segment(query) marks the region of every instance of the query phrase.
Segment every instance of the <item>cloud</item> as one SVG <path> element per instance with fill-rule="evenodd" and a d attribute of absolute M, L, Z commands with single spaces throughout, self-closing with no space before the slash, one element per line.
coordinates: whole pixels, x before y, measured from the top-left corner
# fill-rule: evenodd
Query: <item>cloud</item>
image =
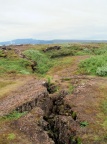
<path fill-rule="evenodd" d="M 4 0 L 0 0 L 1 5 L 0 6 L 0 41 L 9 40 L 17 38 L 27 38 L 31 37 L 37 39 L 61 39 L 59 38 L 68 39 L 107 39 L 106 31 L 107 29 L 107 21 L 106 17 L 107 13 L 107 1 L 105 0 L 52 0 L 22 0 L 8 0 L 10 1 Z"/>

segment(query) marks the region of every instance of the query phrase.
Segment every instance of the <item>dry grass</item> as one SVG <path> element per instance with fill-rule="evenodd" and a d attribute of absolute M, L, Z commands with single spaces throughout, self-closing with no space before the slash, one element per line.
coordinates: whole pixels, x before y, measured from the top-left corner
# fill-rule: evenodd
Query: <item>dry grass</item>
<path fill-rule="evenodd" d="M 0 77 L 0 99 L 1 99 L 9 95 L 9 93 L 13 92 L 14 91 L 19 87 L 20 87 L 30 79 L 31 79 L 32 76 L 26 75 L 27 76 L 19 75 L 6 75 L 8 74 L 4 75 L 3 77 Z"/>
<path fill-rule="evenodd" d="M 1 88 L 0 89 L 0 98 L 4 97 L 5 96 L 10 92 L 16 89 L 19 85 L 23 84 L 23 82 L 18 80 L 14 82 L 9 81 L 11 82 L 4 82 L 2 83 L 6 85 Z M 1 83 L 1 82 L 0 81 L 0 83 Z"/>
<path fill-rule="evenodd" d="M 54 67 L 51 68 L 47 74 L 49 75 L 53 75 L 55 72 L 60 71 L 67 68 L 71 66 L 73 62 L 73 57 L 69 56 L 66 57 L 58 58 L 55 59 L 55 63 Z"/>

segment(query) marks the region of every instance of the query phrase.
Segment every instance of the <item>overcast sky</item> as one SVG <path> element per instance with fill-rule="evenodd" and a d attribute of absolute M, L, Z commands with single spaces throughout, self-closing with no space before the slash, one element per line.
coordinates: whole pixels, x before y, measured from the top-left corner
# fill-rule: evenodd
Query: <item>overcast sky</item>
<path fill-rule="evenodd" d="M 13 40 L 11 39 L 24 38 L 45 39 L 45 40 L 50 39 L 102 39 L 107 40 L 107 0 L 0 0 L 0 41 Z"/>

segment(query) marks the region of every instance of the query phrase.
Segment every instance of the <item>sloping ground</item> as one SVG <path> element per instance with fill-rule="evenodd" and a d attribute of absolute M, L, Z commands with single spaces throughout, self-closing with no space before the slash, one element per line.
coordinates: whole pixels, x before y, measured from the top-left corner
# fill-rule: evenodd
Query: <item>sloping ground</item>
<path fill-rule="evenodd" d="M 66 66 L 66 64 L 62 66 L 62 64 L 60 68 L 60 66 L 53 67 L 48 73 L 48 74 L 54 76 L 52 77 L 57 76 L 59 76 L 55 79 L 58 79 L 58 77 L 66 77 L 70 76 L 75 75 L 77 74 L 78 66 L 78 65 L 81 61 L 90 57 L 89 55 L 85 56 L 75 56 L 69 57 L 72 61 L 70 62 L 72 63 Z M 65 60 L 66 62 L 66 58 L 65 56 Z"/>
<path fill-rule="evenodd" d="M 62 90 L 62 93 L 58 91 L 53 94 L 48 94 L 46 87 L 44 87 L 42 81 L 38 81 L 37 79 L 29 79 L 26 84 L 20 87 L 9 95 L 5 97 L 0 100 L 0 112 L 1 116 L 9 113 L 16 109 L 22 112 L 28 108 L 29 113 L 16 120 L 6 121 L 5 122 L 1 121 L 0 128 L 0 144 L 43 144 L 66 144 L 64 143 L 71 144 L 107 144 L 107 113 L 106 109 L 107 99 L 107 78 L 103 78 L 91 76 L 85 76 L 74 75 L 77 73 L 78 63 L 83 59 L 87 58 L 89 56 L 75 56 L 73 62 L 67 69 L 63 69 L 54 73 L 50 72 L 53 77 L 53 81 L 58 85 L 60 90 Z M 24 105 L 25 107 L 21 106 Z"/>
<path fill-rule="evenodd" d="M 12 124 L 11 122 L 11 126 L 13 129 L 17 129 L 19 132 L 20 133 L 24 133 L 30 140 L 30 142 L 31 140 L 33 144 L 54 144 L 54 143 L 51 138 L 50 139 L 46 131 L 42 130 L 44 129 L 39 126 L 43 119 L 42 118 L 44 114 L 44 111 L 38 107 L 37 107 L 33 109 L 30 113 L 16 121 L 15 120 Z"/>
<path fill-rule="evenodd" d="M 55 128 L 57 128 L 56 136 L 58 131 L 59 135 L 57 138 L 58 139 L 65 141 L 60 143 L 63 144 L 70 141 L 68 141 L 69 138 L 67 133 L 70 132 L 72 136 L 80 138 L 82 140 L 82 144 L 106 144 L 107 142 L 106 136 L 107 136 L 106 116 L 102 108 L 103 106 L 103 101 L 106 101 L 107 83 L 107 82 L 106 78 L 93 77 L 83 76 L 76 76 L 69 78 L 69 83 L 69 84 L 73 85 L 74 89 L 72 94 L 67 94 L 64 98 L 63 100 L 59 99 L 54 103 L 56 104 L 50 106 L 51 101 L 47 103 L 46 104 L 48 108 L 49 112 L 51 110 L 50 115 L 48 112 L 48 114 L 47 121 L 44 120 L 44 113 L 46 113 L 45 109 L 41 110 L 42 109 L 37 107 L 25 116 L 11 123 L 10 127 L 14 130 L 18 129 L 17 130 L 19 135 L 21 133 L 27 136 L 28 139 L 30 139 L 30 142 L 40 144 L 45 143 L 49 144 L 54 143 L 52 139 L 56 140 L 52 136 L 48 135 L 49 130 L 47 126 L 48 125 L 53 122 L 55 122 Z M 49 95 L 51 96 L 51 100 L 53 99 L 57 99 L 57 93 L 55 97 L 55 95 Z M 71 117 L 71 113 L 75 113 L 76 117 L 75 116 L 74 121 Z M 66 110 L 67 109 L 62 106 L 70 106 L 71 111 L 70 109 Z M 78 144 L 77 140 L 74 142 Z M 55 141 L 56 144 L 59 142 Z M 86 122 L 86 125 L 83 124 Z M 64 80 L 62 83 L 64 84 Z M 45 130 L 44 132 L 44 128 L 45 126 Z M 53 132 L 52 130 L 51 133 Z M 73 143 L 72 141 L 71 144 Z"/>
<path fill-rule="evenodd" d="M 29 79 L 31 80 L 27 81 L 25 85 L 23 85 L 9 95 L 5 97 L 0 100 L 0 116 L 2 116 L 8 114 L 17 108 L 18 108 L 24 104 L 29 103 L 27 102 L 32 102 L 36 99 L 42 95 L 47 95 L 47 91 L 45 87 L 42 85 L 42 81 L 39 81 L 35 79 Z M 28 104 L 27 108 L 30 109 L 28 108 L 29 106 Z"/>
<path fill-rule="evenodd" d="M 77 135 L 82 139 L 83 143 L 84 144 L 106 144 L 107 142 L 106 136 L 107 136 L 106 116 L 103 110 L 103 104 L 104 100 L 106 103 L 107 99 L 106 95 L 107 89 L 107 79 L 105 78 L 101 78 L 85 77 L 87 76 L 83 77 L 80 76 L 80 77 L 71 78 L 71 82 L 74 86 L 75 87 L 74 91 L 72 95 L 68 95 L 65 99 L 66 103 L 70 105 L 71 106 L 73 111 L 77 114 L 77 119 L 76 121 L 84 124 L 86 121 L 87 125 L 86 123 L 87 126 L 81 125 L 81 127 L 77 128 Z"/>
<path fill-rule="evenodd" d="M 13 91 L 15 91 L 19 86 L 20 88 L 22 84 L 23 86 L 28 80 L 28 78 L 27 77 L 23 77 L 22 79 L 22 77 L 8 76 L 5 75 L 1 77 L 0 75 L 0 99 L 1 99 L 7 96 Z"/>
<path fill-rule="evenodd" d="M 85 76 L 74 75 L 77 73 L 78 65 L 80 61 L 89 57 L 90 56 L 75 56 L 74 59 L 73 63 L 68 68 L 57 71 L 54 73 L 53 80 L 57 82 L 62 89 L 67 89 L 67 87 L 69 92 L 70 84 L 73 88 L 73 93 L 65 97 L 65 102 L 71 106 L 73 111 L 77 114 L 77 123 L 81 123 L 84 125 L 85 122 L 87 126 L 85 128 L 85 126 L 77 128 L 76 134 L 81 138 L 83 142 L 81 143 L 86 144 L 106 144 L 107 142 L 107 118 L 106 114 L 107 114 L 104 109 L 106 109 L 107 107 L 107 78 L 104 78 L 92 76 Z"/>
<path fill-rule="evenodd" d="M 51 144 L 53 143 L 51 139 L 49 138 L 47 133 L 38 126 L 38 120 L 39 116 L 42 116 L 42 109 L 47 110 L 44 112 L 48 113 L 49 105 L 51 106 L 50 99 L 48 96 L 48 93 L 46 87 L 44 87 L 44 82 L 43 80 L 39 80 L 28 76 L 29 77 L 25 79 L 26 83 L 25 83 L 13 91 L 8 95 L 7 95 L 0 100 L 0 116 L 4 116 L 2 117 L 4 118 L 0 117 L 0 144 L 24 144 L 30 144 L 35 143 L 35 142 L 39 144 L 40 143 L 49 144 L 47 143 Z M 12 118 L 7 115 L 14 111 L 15 110 L 16 110 L 20 112 L 31 111 L 24 117 L 19 119 L 19 125 L 20 125 L 19 127 L 17 122 L 17 124 L 15 123 L 13 124 L 14 117 Z M 24 131 L 21 132 L 20 126 L 21 127 L 23 127 Z M 35 107 L 41 107 L 41 110 L 40 108 L 36 108 L 35 110 L 34 106 Z M 34 108 L 33 113 L 31 110 Z M 48 108 L 47 106 L 48 104 Z M 42 141 L 41 139 L 42 137 Z"/>

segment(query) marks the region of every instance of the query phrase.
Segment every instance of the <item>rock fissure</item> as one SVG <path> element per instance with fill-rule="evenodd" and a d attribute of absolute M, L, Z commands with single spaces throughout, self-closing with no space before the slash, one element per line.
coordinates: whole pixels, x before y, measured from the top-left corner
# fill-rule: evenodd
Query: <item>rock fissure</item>
<path fill-rule="evenodd" d="M 76 119 L 77 117 L 75 113 L 70 106 L 64 103 L 64 98 L 67 94 L 64 92 L 61 93 L 61 94 L 56 97 L 58 98 L 53 98 L 53 103 L 51 111 L 49 115 L 45 115 L 44 113 L 43 119 L 44 123 L 41 124 L 42 128 L 46 131 L 47 131 L 48 135 L 55 143 L 56 144 L 66 144 L 64 143 L 71 144 L 75 144 L 79 143 L 77 141 L 76 132 L 77 124 Z"/>
<path fill-rule="evenodd" d="M 15 109 L 19 112 L 30 111 L 32 112 L 28 113 L 29 116 L 33 112 L 30 110 L 34 109 L 39 107 L 43 112 L 43 115 L 39 116 L 39 118 L 36 117 L 36 122 L 34 117 L 34 121 L 35 128 L 37 124 L 38 129 L 41 129 L 42 132 L 46 134 L 53 143 L 58 144 L 78 144 L 77 135 L 76 137 L 77 126 L 78 128 L 77 116 L 76 112 L 73 111 L 71 106 L 65 102 L 65 98 L 68 96 L 68 92 L 63 90 L 57 93 L 50 94 L 48 93 L 37 95 L 39 96 L 35 99 L 20 106 Z M 33 129 L 33 126 L 29 127 L 29 131 L 27 134 L 26 131 L 23 127 L 23 124 L 20 129 L 25 133 L 28 135 L 30 134 L 30 129 Z M 17 125 L 19 125 L 20 121 L 19 119 L 19 122 L 16 122 Z M 25 121 L 27 117 L 28 116 L 25 116 Z M 33 133 L 37 132 L 35 131 L 35 129 Z M 25 127 L 28 125 L 24 126 Z"/>

